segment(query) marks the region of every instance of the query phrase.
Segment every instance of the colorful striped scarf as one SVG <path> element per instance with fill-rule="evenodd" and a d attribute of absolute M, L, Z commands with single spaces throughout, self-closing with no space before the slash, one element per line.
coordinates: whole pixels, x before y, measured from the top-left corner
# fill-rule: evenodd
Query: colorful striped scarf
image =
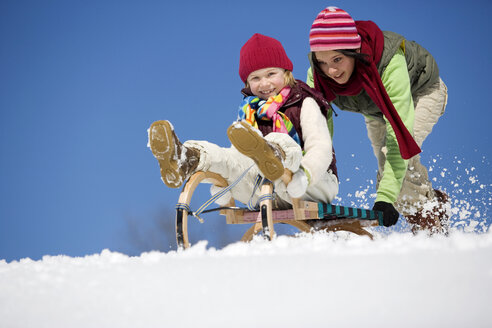
<path fill-rule="evenodd" d="M 273 132 L 288 133 L 300 146 L 300 140 L 295 128 L 289 118 L 283 113 L 278 111 L 286 101 L 291 90 L 291 89 L 288 85 L 282 89 L 278 95 L 270 97 L 266 100 L 263 100 L 258 97 L 252 96 L 245 97 L 239 108 L 239 114 L 238 116 L 239 120 L 244 120 L 256 128 L 259 128 L 256 121 L 257 119 L 266 120 L 273 120 Z"/>

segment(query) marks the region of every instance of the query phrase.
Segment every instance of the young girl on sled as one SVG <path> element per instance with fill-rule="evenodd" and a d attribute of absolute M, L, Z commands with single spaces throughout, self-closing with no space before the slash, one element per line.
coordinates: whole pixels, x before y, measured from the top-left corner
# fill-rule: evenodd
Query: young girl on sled
<path fill-rule="evenodd" d="M 159 162 L 163 183 L 172 188 L 180 187 L 195 171 L 208 171 L 220 174 L 230 185 L 247 170 L 246 174 L 231 190 L 231 194 L 216 201 L 220 204 L 226 204 L 231 197 L 245 204 L 251 201 L 255 204 L 259 198 L 259 191 L 253 192 L 256 179 L 258 175 L 268 179 L 274 183 L 275 191 L 273 206 L 277 209 L 285 209 L 290 207 L 291 197 L 320 202 L 331 203 L 338 191 L 338 180 L 331 138 L 326 122 L 327 111 L 332 109 L 320 94 L 302 82 L 294 79 L 292 73 L 293 66 L 280 42 L 272 38 L 256 33 L 241 47 L 240 56 L 239 74 L 246 87 L 242 91 L 244 98 L 239 111 L 239 121 L 232 124 L 227 131 L 232 147 L 223 148 L 206 141 L 190 140 L 181 145 L 170 122 L 166 121 L 153 122 L 149 130 L 149 144 L 153 154 Z M 286 186 L 280 179 L 284 172 L 284 167 L 294 173 L 291 182 Z"/>

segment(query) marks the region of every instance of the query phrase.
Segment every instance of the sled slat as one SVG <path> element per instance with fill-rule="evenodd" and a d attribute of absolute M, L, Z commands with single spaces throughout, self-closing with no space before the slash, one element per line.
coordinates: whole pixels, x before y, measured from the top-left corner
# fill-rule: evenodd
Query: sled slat
<path fill-rule="evenodd" d="M 326 219 L 358 219 L 363 220 L 378 221 L 379 225 L 382 225 L 382 214 L 381 212 L 364 209 L 329 204 L 300 201 L 299 208 L 299 212 L 296 213 L 294 209 L 284 210 L 274 210 L 272 213 L 274 223 L 281 221 L 297 220 L 297 221 L 317 219 L 323 220 Z M 261 222 L 261 217 L 260 212 L 256 211 L 241 210 L 239 211 L 234 211 L 235 215 L 234 219 L 229 219 L 227 223 L 230 224 L 248 224 Z M 231 210 L 226 210 L 221 212 L 221 214 L 225 214 Z M 298 215 L 300 211 L 303 215 Z"/>
<path fill-rule="evenodd" d="M 321 218 L 331 218 L 335 217 L 340 218 L 353 218 L 365 220 L 378 220 L 380 225 L 382 225 L 382 213 L 378 211 L 369 210 L 365 209 L 348 207 L 343 206 L 320 203 L 318 204 L 319 216 Z"/>
<path fill-rule="evenodd" d="M 273 223 L 276 223 L 280 221 L 296 220 L 295 213 L 293 209 L 287 210 L 276 210 L 272 212 Z M 242 222 L 236 222 L 239 223 L 250 223 L 261 222 L 261 217 L 259 212 L 245 211 L 242 218 Z M 312 211 L 304 210 L 305 219 L 318 219 L 318 212 Z"/>

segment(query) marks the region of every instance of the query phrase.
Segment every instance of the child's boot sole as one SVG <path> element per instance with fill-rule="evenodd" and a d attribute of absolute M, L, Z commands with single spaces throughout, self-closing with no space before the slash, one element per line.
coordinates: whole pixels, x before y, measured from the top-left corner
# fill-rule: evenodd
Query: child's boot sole
<path fill-rule="evenodd" d="M 171 124 L 167 121 L 157 121 L 152 123 L 149 129 L 149 144 L 152 152 L 158 161 L 159 163 L 162 180 L 169 188 L 177 188 L 181 186 L 184 180 L 184 178 L 181 173 L 178 166 L 178 159 L 176 145 L 174 138 L 173 130 Z"/>
<path fill-rule="evenodd" d="M 231 142 L 239 152 L 252 159 L 257 165 L 259 169 L 264 175 L 268 179 L 272 181 L 279 179 L 284 174 L 284 167 L 280 158 L 278 158 L 274 151 L 264 138 L 255 131 L 252 126 L 244 122 L 236 122 L 228 128 L 227 134 Z"/>

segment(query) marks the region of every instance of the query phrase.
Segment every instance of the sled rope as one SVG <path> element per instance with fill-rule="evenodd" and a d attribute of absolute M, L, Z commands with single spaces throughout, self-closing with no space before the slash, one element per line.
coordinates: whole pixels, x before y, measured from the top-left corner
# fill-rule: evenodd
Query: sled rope
<path fill-rule="evenodd" d="M 265 179 L 263 178 L 259 175 L 258 174 L 255 180 L 255 184 L 252 192 L 247 204 L 247 206 L 250 211 L 254 211 L 259 209 L 259 204 L 261 200 L 259 199 L 254 205 L 252 201 L 252 200 L 256 191 L 263 182 Z M 263 197 L 262 195 L 260 198 Z M 265 195 L 263 196 L 268 196 L 266 195 Z"/>
<path fill-rule="evenodd" d="M 253 164 L 242 173 L 234 182 L 213 195 L 212 197 L 199 207 L 197 211 L 192 211 L 189 205 L 185 203 L 180 203 L 176 204 L 176 209 L 180 209 L 186 211 L 190 215 L 194 216 L 198 219 L 201 224 L 205 221 L 199 215 L 209 206 L 218 199 L 224 195 L 234 187 L 249 171 L 256 164 Z M 255 182 L 255 188 L 253 192 L 254 193 L 257 187 L 258 182 Z M 248 207 L 251 200 L 251 197 L 248 203 Z M 257 176 L 257 181 L 259 180 Z"/>

